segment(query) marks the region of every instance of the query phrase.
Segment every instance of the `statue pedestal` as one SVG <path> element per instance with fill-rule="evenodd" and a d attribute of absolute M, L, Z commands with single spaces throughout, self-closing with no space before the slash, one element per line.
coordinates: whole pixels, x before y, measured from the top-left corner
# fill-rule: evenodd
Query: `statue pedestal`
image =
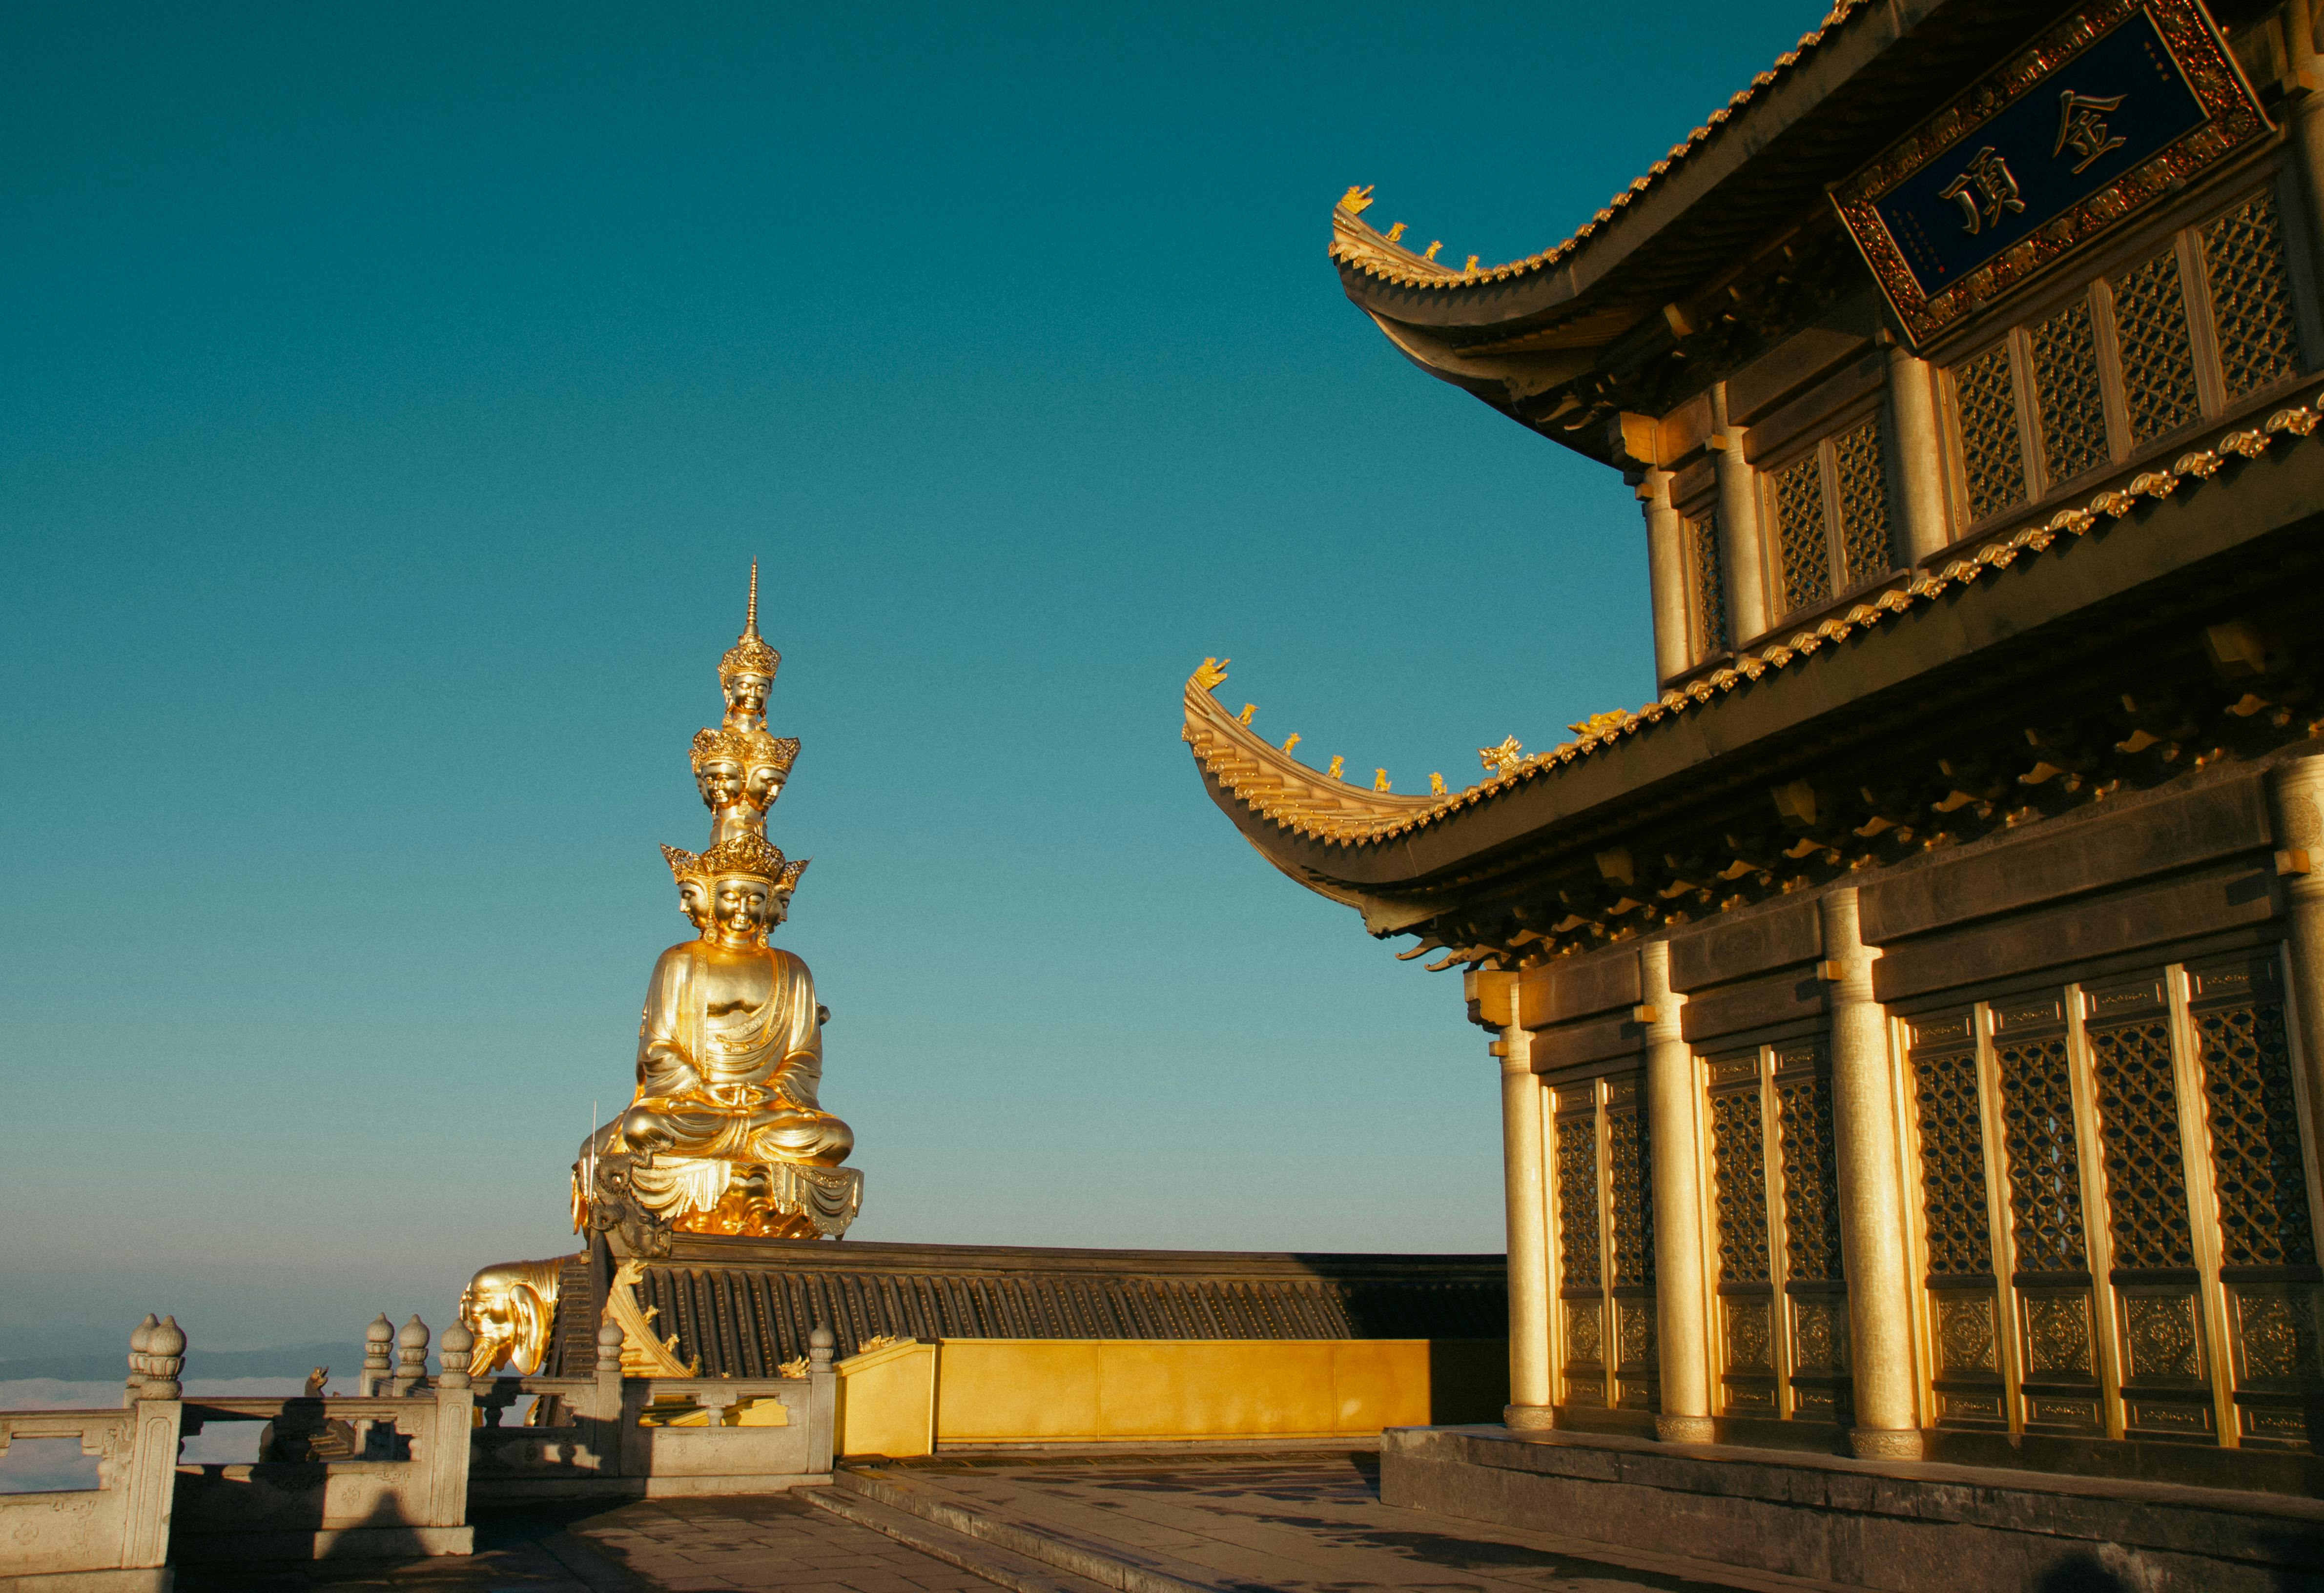
<path fill-rule="evenodd" d="M 860 1169 L 785 1163 L 723 1165 L 730 1168 L 730 1182 L 713 1205 L 693 1207 L 675 1215 L 671 1226 L 676 1232 L 714 1235 L 793 1238 L 841 1238 L 860 1211 L 864 1175 Z"/>
<path fill-rule="evenodd" d="M 632 1200 L 678 1233 L 759 1238 L 835 1238 L 843 1235 L 860 1211 L 864 1175 L 860 1169 L 786 1162 L 745 1163 L 716 1158 L 664 1156 L 630 1161 L 625 1174 Z"/>

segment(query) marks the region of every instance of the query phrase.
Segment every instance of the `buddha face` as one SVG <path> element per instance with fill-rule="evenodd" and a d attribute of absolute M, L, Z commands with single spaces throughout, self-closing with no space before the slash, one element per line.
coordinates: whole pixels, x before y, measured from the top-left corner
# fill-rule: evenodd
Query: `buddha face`
<path fill-rule="evenodd" d="M 700 879 L 687 878 L 678 881 L 681 910 L 698 931 L 707 927 L 711 905 L 711 893 L 707 883 Z"/>
<path fill-rule="evenodd" d="M 783 776 L 781 771 L 770 765 L 754 765 L 748 771 L 743 788 L 744 798 L 754 807 L 762 811 L 770 805 L 782 786 Z"/>
<path fill-rule="evenodd" d="M 730 714 L 754 718 L 762 715 L 771 682 L 768 678 L 753 674 L 739 674 L 722 683 Z"/>
<path fill-rule="evenodd" d="M 753 944 L 763 931 L 779 919 L 772 918 L 774 894 L 768 880 L 746 875 L 723 875 L 715 879 L 712 889 L 712 911 L 716 936 L 724 944 L 739 945 Z"/>
<path fill-rule="evenodd" d="M 715 810 L 733 806 L 741 799 L 744 787 L 744 771 L 735 763 L 721 760 L 705 764 L 697 773 L 697 787 L 706 805 Z"/>

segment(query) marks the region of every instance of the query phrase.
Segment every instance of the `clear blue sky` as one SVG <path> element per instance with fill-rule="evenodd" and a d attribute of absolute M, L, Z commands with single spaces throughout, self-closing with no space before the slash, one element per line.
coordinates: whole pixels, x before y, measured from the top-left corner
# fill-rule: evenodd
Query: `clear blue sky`
<path fill-rule="evenodd" d="M 1495 262 L 1555 242 L 1816 22 L 1821 6 L 1683 3 L 1643 30 L 1609 7 L 5 6 L 0 23 L 0 1065 L 11 1131 L 0 1170 L 0 1356 L 74 1349 L 168 1309 L 210 1349 L 358 1334 L 375 1310 L 442 1320 L 475 1266 L 567 1249 L 565 1171 L 590 1116 L 626 1096 L 647 969 L 686 930 L 655 843 L 704 839 L 684 750 L 717 709 L 714 664 L 738 628 L 747 560 L 765 560 L 765 631 L 785 655 L 770 723 L 807 744 L 771 831 L 814 862 L 786 933 L 835 1009 L 824 1100 L 854 1125 L 870 1185 L 861 1238 L 1231 1248 L 1498 1249 L 1496 1075 L 1452 975 L 1427 975 L 1264 865 L 1207 801 L 1177 736 L 1179 683 L 1205 653 L 1234 657 L 1228 695 L 1321 761 L 1468 783 L 1481 743 L 1557 741 L 1566 720 L 1649 695 L 1642 532 L 1622 483 L 1411 369 L 1342 297 L 1324 253 L 1330 205 L 1350 182 L 1379 184 L 1377 217 Z"/>

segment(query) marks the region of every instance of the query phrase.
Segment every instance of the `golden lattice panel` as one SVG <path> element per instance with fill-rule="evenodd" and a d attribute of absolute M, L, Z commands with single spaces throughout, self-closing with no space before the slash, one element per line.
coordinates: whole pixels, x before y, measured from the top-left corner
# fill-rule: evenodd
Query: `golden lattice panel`
<path fill-rule="evenodd" d="M 1777 1090 L 1784 1193 L 1786 1274 L 1788 1282 L 1838 1281 L 1842 1277 L 1834 1140 L 1829 1082 L 1821 1077 L 1810 1076 L 1793 1081 L 1779 1081 Z"/>
<path fill-rule="evenodd" d="M 1555 1130 L 1555 1153 L 1558 1186 L 1563 1288 L 1596 1288 L 1601 1282 L 1595 1116 L 1582 1116 L 1559 1119 Z"/>
<path fill-rule="evenodd" d="M 1654 1237 L 1647 1122 L 1644 1111 L 1636 1107 L 1609 1111 L 1607 1156 L 1611 1216 L 1613 1284 L 1618 1286 L 1651 1284 L 1654 1278 Z"/>
<path fill-rule="evenodd" d="M 1838 435 L 1834 439 L 1835 474 L 1844 569 L 1842 586 L 1849 586 L 1894 569 L 1895 563 L 1880 428 L 1877 418 Z"/>
<path fill-rule="evenodd" d="M 2262 389 L 2292 376 L 2299 368 L 2299 350 L 2289 286 L 2283 265 L 2279 218 L 2273 196 L 2262 191 L 2212 223 L 2203 230 L 2203 244 L 2226 391 L 2230 400 Z"/>
<path fill-rule="evenodd" d="M 2222 1245 L 2222 1260 L 2228 1266 L 2313 1266 L 2316 1252 L 2306 1192 L 2297 1107 L 2282 1008 L 2272 1002 L 2195 1012 L 2193 1023 L 2203 1070 Z"/>
<path fill-rule="evenodd" d="M 2114 1266 L 2133 1268 L 2189 1268 L 2196 1265 L 2190 1226 L 2181 1128 L 2166 1019 L 2156 1018 L 2090 1029 Z"/>
<path fill-rule="evenodd" d="M 1923 1187 L 1930 1273 L 1940 1275 L 1969 1276 L 1991 1274 L 1993 1267 L 1976 1057 L 1973 1049 L 1914 1057 L 1913 1073 L 1921 1139 Z"/>
<path fill-rule="evenodd" d="M 2134 438 L 2142 442 L 2194 422 L 2201 414 L 2189 321 L 2175 248 L 2167 248 L 2113 283 L 2113 304 L 2126 409 Z"/>
<path fill-rule="evenodd" d="M 1812 450 L 1775 474 L 1773 493 L 1783 611 L 1786 614 L 1821 603 L 1832 595 L 1833 589 L 1824 513 L 1821 463 L 1818 454 Z"/>
<path fill-rule="evenodd" d="M 2077 299 L 2034 328 L 2029 340 L 2043 432 L 2044 469 L 2052 484 L 2070 480 L 2106 464 L 2109 458 L 2101 382 L 2091 309 L 2086 299 Z"/>
<path fill-rule="evenodd" d="M 2009 351 L 2006 339 L 1953 368 L 1953 375 L 1964 453 L 1964 466 L 1970 521 L 1980 521 L 2024 500 L 2025 487 Z"/>
<path fill-rule="evenodd" d="M 1718 1257 L 1720 1280 L 1728 1284 L 1766 1283 L 1771 1275 L 1767 1202 L 1764 1169 L 1763 1114 L 1757 1083 L 1748 1089 L 1715 1094 L 1711 1100 Z"/>
<path fill-rule="evenodd" d="M 1720 555 L 1717 517 L 1714 512 L 1684 521 L 1695 622 L 1702 656 L 1726 651 L 1732 644 L 1723 570 Z"/>
<path fill-rule="evenodd" d="M 2026 1271 L 2077 1272 L 2087 1266 L 2077 1137 L 2075 1132 L 2068 1045 L 2063 1035 L 1999 1045 L 1997 1054 L 2003 1103 L 2003 1129 L 2010 1169 L 2009 1201 L 2016 1267 Z"/>

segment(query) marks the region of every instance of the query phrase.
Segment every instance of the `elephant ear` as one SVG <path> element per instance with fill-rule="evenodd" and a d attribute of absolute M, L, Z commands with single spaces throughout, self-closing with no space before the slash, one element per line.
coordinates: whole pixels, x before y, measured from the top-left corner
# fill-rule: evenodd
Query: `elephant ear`
<path fill-rule="evenodd" d="M 514 1341 L 511 1349 L 512 1368 L 522 1377 L 539 1374 L 547 1355 L 553 1311 L 532 1286 L 518 1284 L 510 1292 L 512 1313 L 515 1329 Z"/>

